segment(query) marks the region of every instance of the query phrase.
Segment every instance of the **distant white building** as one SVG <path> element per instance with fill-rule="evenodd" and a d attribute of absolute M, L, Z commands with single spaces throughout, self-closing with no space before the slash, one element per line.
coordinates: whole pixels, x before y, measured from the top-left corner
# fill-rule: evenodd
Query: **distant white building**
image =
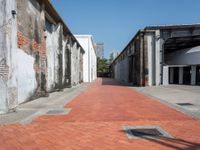
<path fill-rule="evenodd" d="M 83 56 L 83 81 L 86 82 L 90 82 L 94 81 L 97 77 L 97 58 L 95 49 L 95 45 L 93 40 L 93 36 L 91 35 L 75 35 L 76 38 L 85 51 L 85 54 Z"/>

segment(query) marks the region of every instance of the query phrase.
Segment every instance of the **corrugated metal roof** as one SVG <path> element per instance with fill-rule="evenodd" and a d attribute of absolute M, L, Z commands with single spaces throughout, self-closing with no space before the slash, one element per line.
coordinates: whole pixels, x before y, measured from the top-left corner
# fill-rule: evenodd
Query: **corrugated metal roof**
<path fill-rule="evenodd" d="M 200 28 L 200 23 L 196 23 L 194 24 L 177 24 L 163 25 L 154 25 L 145 27 L 145 29 L 162 29 L 173 28 L 177 29 L 178 28 L 191 28 L 189 27 L 193 28 L 195 27 L 196 28 Z"/>
<path fill-rule="evenodd" d="M 135 39 L 139 33 L 144 32 L 146 31 L 144 30 L 152 30 L 167 29 L 174 29 L 189 28 L 200 28 L 200 23 L 196 23 L 194 24 L 183 24 L 167 25 L 158 25 L 148 26 L 143 29 L 138 30 L 138 31 L 135 35 L 121 52 L 118 56 L 113 62 L 114 63 L 121 55 L 127 48 L 130 44 Z"/>

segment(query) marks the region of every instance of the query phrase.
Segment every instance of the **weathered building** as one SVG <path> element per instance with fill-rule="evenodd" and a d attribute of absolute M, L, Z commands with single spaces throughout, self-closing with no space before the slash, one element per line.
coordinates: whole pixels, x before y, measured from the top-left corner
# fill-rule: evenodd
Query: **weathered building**
<path fill-rule="evenodd" d="M 94 44 L 93 36 L 91 35 L 75 35 L 75 36 L 85 51 L 83 58 L 83 81 L 86 82 L 90 82 L 94 81 L 97 77 L 97 58 L 95 48 L 95 42 Z"/>
<path fill-rule="evenodd" d="M 113 78 L 126 82 L 134 84 L 132 85 L 145 86 L 161 85 L 176 84 L 183 84 L 200 85 L 200 24 L 192 24 L 190 25 L 181 25 L 159 26 L 151 26 L 139 31 L 120 54 L 114 61 L 112 65 Z"/>
<path fill-rule="evenodd" d="M 57 90 L 61 90 L 66 87 L 70 87 L 78 84 L 83 81 L 83 58 L 84 50 L 73 35 L 52 5 L 48 0 L 0 0 L 0 17 L 2 18 L 0 21 L 0 113 L 6 112 L 14 108 L 19 104 L 32 99 L 43 96 L 48 96 L 48 93 Z"/>

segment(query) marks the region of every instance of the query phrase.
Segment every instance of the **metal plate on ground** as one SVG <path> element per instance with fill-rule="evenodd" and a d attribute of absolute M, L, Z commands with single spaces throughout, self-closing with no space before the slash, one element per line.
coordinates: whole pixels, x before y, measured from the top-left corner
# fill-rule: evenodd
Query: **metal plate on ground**
<path fill-rule="evenodd" d="M 172 136 L 160 127 L 158 126 L 127 126 L 123 128 L 129 139 L 139 139 L 137 138 L 146 139 L 151 138 L 151 139 L 168 138 L 172 138 Z"/>
<path fill-rule="evenodd" d="M 47 111 L 46 114 L 49 115 L 63 115 L 68 114 L 70 110 L 62 109 L 54 109 Z"/>
<path fill-rule="evenodd" d="M 184 106 L 193 106 L 193 104 L 191 103 L 176 103 L 177 105 Z"/>

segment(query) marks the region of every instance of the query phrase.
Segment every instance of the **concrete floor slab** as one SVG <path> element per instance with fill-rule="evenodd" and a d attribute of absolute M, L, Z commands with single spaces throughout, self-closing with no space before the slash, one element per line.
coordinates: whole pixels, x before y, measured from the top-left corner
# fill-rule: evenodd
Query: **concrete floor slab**
<path fill-rule="evenodd" d="M 156 99 L 165 104 L 187 114 L 192 116 L 196 118 L 200 118 L 200 86 L 196 86 L 178 85 L 170 85 L 168 86 L 161 86 L 143 87 L 130 87 L 130 88 L 138 91 Z M 188 105 L 182 106 L 177 104 L 180 103 L 190 103 L 194 105 Z"/>

